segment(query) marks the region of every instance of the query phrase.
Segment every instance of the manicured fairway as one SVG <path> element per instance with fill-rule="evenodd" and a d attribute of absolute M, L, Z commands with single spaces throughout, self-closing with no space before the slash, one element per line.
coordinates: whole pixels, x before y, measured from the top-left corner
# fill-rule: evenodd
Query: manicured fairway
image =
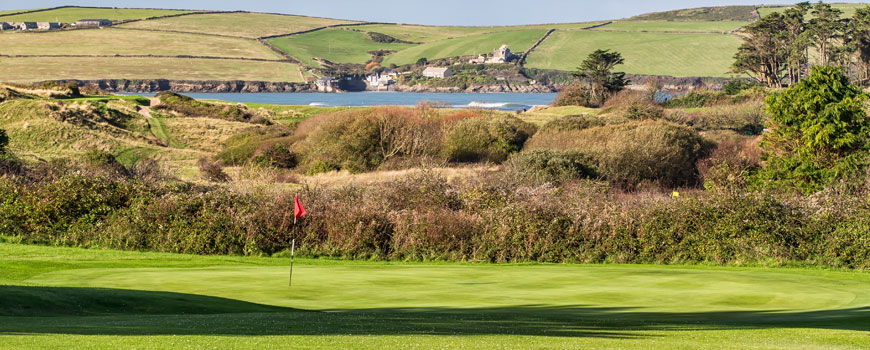
<path fill-rule="evenodd" d="M 217 13 L 215 14 L 202 14 L 136 22 L 123 25 L 125 27 L 134 28 L 164 30 L 168 29 L 176 31 L 216 34 L 253 38 L 266 36 L 293 33 L 336 24 L 353 23 L 352 21 L 300 16 L 254 13 Z"/>
<path fill-rule="evenodd" d="M 89 80 L 94 79 L 163 79 L 186 80 L 234 80 L 299 82 L 303 81 L 298 65 L 285 62 L 269 62 L 222 59 L 155 58 L 103 57 L 33 57 L 29 58 L 0 58 L 0 74 L 6 82 L 26 82 L 65 79 Z"/>
<path fill-rule="evenodd" d="M 103 29 L 101 30 L 83 30 L 46 33 L 17 33 L 0 35 L 0 54 L 11 55 L 152 55 L 177 56 L 179 55 L 266 59 L 277 60 L 283 58 L 255 40 L 246 39 L 187 34 L 132 30 Z"/>
<path fill-rule="evenodd" d="M 82 8 L 73 7 L 41 11 L 24 14 L 0 17 L 0 21 L 20 22 L 21 21 L 46 21 L 68 23 L 73 23 L 78 20 L 93 18 L 108 19 L 116 21 L 122 20 L 141 19 L 153 17 L 188 13 L 191 11 L 179 10 L 145 9 L 124 9 L 102 8 Z M 15 12 L 21 12 L 26 10 L 20 10 Z"/>
<path fill-rule="evenodd" d="M 573 71 L 587 55 L 597 49 L 610 49 L 621 53 L 625 59 L 625 64 L 616 68 L 628 73 L 658 75 L 727 77 L 735 53 L 741 42 L 737 36 L 721 34 L 682 34 L 636 33 L 583 31 L 556 31 L 528 57 L 527 66 L 535 68 L 553 69 Z"/>
<path fill-rule="evenodd" d="M 242 348 L 639 348 L 807 348 L 858 349 L 870 346 L 870 276 L 864 273 L 777 269 L 623 266 L 430 264 L 299 260 L 295 266 L 293 288 L 287 287 L 288 259 L 277 258 L 210 257 L 55 248 L 0 244 L 0 348 Z"/>
<path fill-rule="evenodd" d="M 523 30 L 521 31 L 514 31 L 493 33 L 469 36 L 438 41 L 409 48 L 389 56 L 384 60 L 384 64 L 407 64 L 414 63 L 420 58 L 435 59 L 469 55 L 490 54 L 505 43 L 513 52 L 522 52 L 529 48 L 545 34 L 547 30 Z"/>
<path fill-rule="evenodd" d="M 413 46 L 408 44 L 380 43 L 371 40 L 368 34 L 360 32 L 337 29 L 328 29 L 305 34 L 270 39 L 270 42 L 283 51 L 309 65 L 317 66 L 316 62 L 311 59 L 317 57 L 340 63 L 365 63 L 372 58 L 371 51 L 384 50 L 390 50 L 399 51 Z"/>

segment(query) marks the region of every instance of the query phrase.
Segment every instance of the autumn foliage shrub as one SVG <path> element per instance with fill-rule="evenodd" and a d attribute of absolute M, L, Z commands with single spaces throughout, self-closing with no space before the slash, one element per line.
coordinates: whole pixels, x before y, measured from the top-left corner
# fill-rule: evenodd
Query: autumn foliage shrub
<path fill-rule="evenodd" d="M 525 143 L 536 131 L 536 126 L 512 116 L 498 116 L 494 117 L 465 119 L 447 132 L 444 143 L 444 154 L 450 161 L 465 162 L 476 162 L 487 161 L 499 163 L 507 159 L 510 154 L 518 152 L 522 149 Z"/>

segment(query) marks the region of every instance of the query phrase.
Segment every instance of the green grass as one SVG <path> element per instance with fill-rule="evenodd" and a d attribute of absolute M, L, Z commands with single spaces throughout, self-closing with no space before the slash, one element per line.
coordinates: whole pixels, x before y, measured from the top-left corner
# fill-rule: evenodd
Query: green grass
<path fill-rule="evenodd" d="M 413 64 L 420 58 L 435 59 L 459 56 L 477 55 L 485 53 L 490 54 L 505 43 L 513 52 L 522 52 L 529 48 L 545 34 L 546 30 L 523 30 L 476 35 L 444 40 L 416 46 L 398 52 L 387 57 L 384 61 L 385 65 L 394 64 Z"/>
<path fill-rule="evenodd" d="M 100 30 L 80 30 L 38 34 L 16 33 L 0 36 L 0 53 L 8 55 L 161 55 L 173 56 L 182 55 L 245 58 L 278 59 L 282 57 L 254 40 L 186 34 L 108 29 Z"/>
<path fill-rule="evenodd" d="M 631 19 L 660 21 L 752 21 L 757 20 L 758 16 L 755 12 L 755 6 L 721 6 L 717 7 L 694 8 L 644 14 L 633 17 Z"/>
<path fill-rule="evenodd" d="M 379 43 L 371 40 L 368 34 L 360 32 L 337 29 L 328 29 L 300 35 L 270 39 L 269 41 L 278 48 L 308 65 L 317 66 L 317 64 L 312 58 L 317 57 L 340 63 L 353 63 L 362 64 L 370 60 L 372 56 L 369 52 L 379 50 L 391 50 L 398 51 L 414 46 L 409 44 Z"/>
<path fill-rule="evenodd" d="M 140 160 L 144 158 L 151 157 L 161 151 L 155 148 L 145 147 L 134 147 L 122 151 L 115 156 L 117 161 L 122 164 L 126 166 L 131 166 L 135 164 Z"/>
<path fill-rule="evenodd" d="M 163 122 L 163 118 L 154 117 L 146 119 L 150 127 L 150 130 L 153 135 L 159 139 L 163 140 L 169 147 L 176 148 L 185 148 L 186 146 L 182 143 L 178 142 L 176 139 L 171 136 Z"/>
<path fill-rule="evenodd" d="M 736 36 L 720 34 L 683 34 L 602 32 L 588 31 L 556 31 L 527 59 L 527 66 L 534 68 L 556 69 L 570 71 L 574 70 L 587 55 L 597 49 L 610 49 L 621 53 L 625 59 L 625 65 L 616 68 L 628 73 L 658 75 L 727 77 L 730 66 L 733 62 L 733 56 L 742 41 Z"/>
<path fill-rule="evenodd" d="M 297 259 L 292 288 L 288 287 L 288 258 L 205 257 L 137 252 L 104 251 L 0 244 L 0 348 L 274 348 L 278 347 L 383 349 L 388 348 L 633 348 L 656 349 L 693 348 L 803 348 L 856 349 L 870 347 L 869 277 L 866 273 L 792 269 L 625 266 L 444 264 L 355 262 Z"/>
<path fill-rule="evenodd" d="M 73 23 L 78 20 L 95 18 L 102 19 L 107 19 L 117 21 L 122 20 L 141 19 L 159 16 L 164 16 L 184 13 L 188 13 L 191 11 L 175 10 L 149 9 L 124 9 L 90 8 L 74 8 L 66 8 L 35 12 L 26 14 L 7 16 L 0 16 L 0 21 L 20 22 L 27 21 L 44 21 L 68 23 Z M 11 11 L 12 12 L 19 12 L 23 10 Z"/>
<path fill-rule="evenodd" d="M 600 109 L 578 106 L 562 106 L 560 107 L 549 107 L 526 112 L 519 115 L 520 118 L 528 122 L 541 126 L 552 120 L 569 115 L 597 115 Z"/>
<path fill-rule="evenodd" d="M 150 104 L 150 100 L 147 98 L 139 96 L 117 95 L 89 95 L 84 97 L 64 99 L 64 101 L 68 101 L 72 102 L 77 101 L 84 101 L 107 102 L 117 100 L 122 100 L 133 103 L 140 106 L 147 106 Z"/>
<path fill-rule="evenodd" d="M 133 28 L 165 30 L 226 35 L 252 38 L 293 33 L 336 24 L 355 23 L 351 21 L 299 16 L 252 13 L 221 13 L 219 14 L 201 14 L 154 20 L 136 22 L 123 25 L 124 27 Z"/>
<path fill-rule="evenodd" d="M 70 57 L 53 58 L 49 57 L 37 57 L 33 58 L 0 58 L 0 74 L 6 82 L 27 82 L 64 79 L 90 80 L 95 79 L 163 79 L 186 80 L 238 80 L 292 82 L 303 82 L 298 65 L 284 62 L 265 62 L 232 60 L 169 58 L 123 58 L 101 57 L 90 58 Z"/>
<path fill-rule="evenodd" d="M 621 31 L 644 32 L 675 32 L 698 33 L 726 33 L 744 26 L 751 22 L 721 21 L 695 21 L 685 22 L 663 21 L 619 21 L 611 24 L 593 29 L 599 31 Z"/>
<path fill-rule="evenodd" d="M 835 8 L 839 9 L 843 11 L 842 17 L 847 18 L 852 17 L 857 9 L 868 6 L 870 4 L 866 3 L 829 3 Z M 758 9 L 760 16 L 766 16 L 772 13 L 777 12 L 781 12 L 788 8 L 788 6 L 783 6 L 779 7 L 763 7 Z"/>

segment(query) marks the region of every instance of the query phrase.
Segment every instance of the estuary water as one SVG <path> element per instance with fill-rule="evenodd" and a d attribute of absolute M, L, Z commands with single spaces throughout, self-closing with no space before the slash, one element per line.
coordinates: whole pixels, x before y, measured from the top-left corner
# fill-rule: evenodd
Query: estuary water
<path fill-rule="evenodd" d="M 305 105 L 331 107 L 346 106 L 380 106 L 384 105 L 413 106 L 421 102 L 431 102 L 456 108 L 479 108 L 496 109 L 506 111 L 526 110 L 534 106 L 550 104 L 555 98 L 557 94 L 553 93 L 415 93 L 393 92 L 356 92 L 352 93 L 182 93 L 196 99 L 209 99 L 233 102 L 290 105 Z"/>

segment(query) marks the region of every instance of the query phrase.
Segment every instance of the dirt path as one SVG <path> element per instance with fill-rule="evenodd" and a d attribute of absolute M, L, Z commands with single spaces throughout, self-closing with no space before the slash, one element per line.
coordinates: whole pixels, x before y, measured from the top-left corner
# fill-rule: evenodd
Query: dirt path
<path fill-rule="evenodd" d="M 150 102 L 149 106 L 138 106 L 137 108 L 137 112 L 147 118 L 152 118 L 151 109 L 151 107 L 157 106 L 161 104 L 160 98 L 152 97 L 148 99 Z"/>

